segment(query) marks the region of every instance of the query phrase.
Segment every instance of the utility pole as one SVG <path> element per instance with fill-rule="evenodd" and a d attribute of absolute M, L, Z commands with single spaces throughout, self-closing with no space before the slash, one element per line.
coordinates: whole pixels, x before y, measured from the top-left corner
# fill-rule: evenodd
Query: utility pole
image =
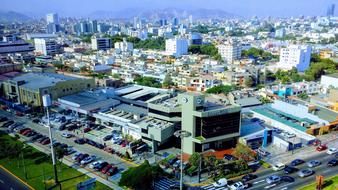
<path fill-rule="evenodd" d="M 179 130 L 174 133 L 175 136 L 181 139 L 181 155 L 180 168 L 181 172 L 180 177 L 180 190 L 183 190 L 183 144 L 184 144 L 183 140 L 186 136 L 187 137 L 191 136 L 191 133 L 187 131 Z"/>

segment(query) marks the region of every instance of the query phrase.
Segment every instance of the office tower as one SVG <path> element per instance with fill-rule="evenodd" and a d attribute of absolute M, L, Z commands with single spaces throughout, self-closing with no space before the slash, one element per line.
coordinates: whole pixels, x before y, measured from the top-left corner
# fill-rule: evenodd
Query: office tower
<path fill-rule="evenodd" d="M 34 39 L 35 51 L 39 54 L 44 55 L 48 55 L 52 56 L 60 52 L 60 45 L 58 45 L 56 41 L 52 39 L 42 39 L 36 38 Z"/>
<path fill-rule="evenodd" d="M 182 55 L 184 55 L 188 53 L 188 41 L 187 39 L 179 38 L 175 38 L 171 39 L 167 39 L 166 42 L 166 53 L 173 56 L 178 57 Z"/>
<path fill-rule="evenodd" d="M 333 3 L 329 5 L 327 9 L 327 16 L 329 17 L 333 17 L 335 13 L 335 3 L 334 5 Z"/>
<path fill-rule="evenodd" d="M 275 36 L 277 38 L 284 38 L 286 33 L 285 28 L 281 28 L 277 30 L 276 29 Z"/>
<path fill-rule="evenodd" d="M 54 24 L 59 24 L 59 19 L 57 14 L 55 13 L 49 13 L 51 14 L 47 14 L 46 17 L 47 24 L 53 23 Z"/>
<path fill-rule="evenodd" d="M 98 21 L 94 20 L 90 22 L 90 33 L 97 33 L 98 31 L 98 27 L 97 22 Z"/>
<path fill-rule="evenodd" d="M 288 47 L 284 48 L 281 49 L 280 54 L 280 62 L 278 63 L 278 67 L 282 69 L 291 69 L 296 66 L 297 70 L 297 71 L 302 72 L 306 70 L 309 66 L 311 57 L 311 47 L 306 45 L 289 45 Z"/>
<path fill-rule="evenodd" d="M 99 25 L 98 23 L 98 32 L 103 33 L 107 32 L 108 31 L 110 27 L 104 23 L 100 23 Z"/>
<path fill-rule="evenodd" d="M 191 15 L 190 14 L 188 20 L 190 25 L 194 24 L 193 23 L 193 16 Z"/>
<path fill-rule="evenodd" d="M 85 33 L 83 34 L 89 33 L 89 24 L 85 21 L 84 21 L 80 23 L 80 33 Z"/>
<path fill-rule="evenodd" d="M 179 19 L 176 17 L 174 17 L 172 21 L 172 25 L 174 26 L 178 26 L 179 24 Z"/>
<path fill-rule="evenodd" d="M 241 58 L 241 44 L 239 43 L 235 40 L 228 40 L 225 44 L 219 45 L 217 46 L 218 50 L 219 53 L 224 60 L 228 63 L 233 63 L 234 60 L 237 60 Z"/>
<path fill-rule="evenodd" d="M 167 24 L 167 20 L 165 19 L 160 19 L 159 24 L 160 22 L 160 26 L 166 26 Z"/>
<path fill-rule="evenodd" d="M 202 45 L 203 41 L 203 39 L 200 33 L 192 33 L 190 34 L 189 35 L 189 45 Z"/>
<path fill-rule="evenodd" d="M 112 40 L 109 38 L 98 38 L 94 36 L 95 37 L 92 37 L 91 41 L 92 49 L 95 50 L 104 50 L 111 49 L 112 47 Z"/>

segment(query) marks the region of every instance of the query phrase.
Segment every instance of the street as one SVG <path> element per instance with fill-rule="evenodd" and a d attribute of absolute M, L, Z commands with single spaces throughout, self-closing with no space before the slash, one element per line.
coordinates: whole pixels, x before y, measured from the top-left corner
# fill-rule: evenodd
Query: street
<path fill-rule="evenodd" d="M 29 187 L 24 184 L 17 178 L 11 174 L 6 171 L 6 170 L 2 168 L 2 165 L 0 168 L 0 189 L 3 190 L 31 190 L 33 189 Z"/>

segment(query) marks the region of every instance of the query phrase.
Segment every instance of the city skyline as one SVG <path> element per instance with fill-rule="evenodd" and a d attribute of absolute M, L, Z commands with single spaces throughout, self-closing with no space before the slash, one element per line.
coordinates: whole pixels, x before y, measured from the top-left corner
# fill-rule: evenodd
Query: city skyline
<path fill-rule="evenodd" d="M 39 0 L 33 0 L 28 4 L 22 0 L 4 0 L 0 9 L 0 11 L 13 11 L 25 14 L 32 17 L 42 17 L 46 14 L 52 12 L 58 13 L 62 17 L 89 17 L 94 14 L 100 12 L 121 12 L 132 9 L 137 13 L 145 11 L 172 8 L 176 8 L 188 10 L 201 9 L 214 9 L 221 10 L 240 17 L 250 17 L 254 16 L 265 17 L 269 16 L 278 17 L 286 17 L 303 15 L 308 16 L 322 16 L 326 14 L 327 7 L 331 4 L 337 4 L 338 0 L 309 0 L 300 0 L 296 1 L 288 0 L 279 2 L 275 2 L 264 0 L 253 1 L 249 0 L 230 1 L 210 0 L 206 5 L 204 1 L 200 0 L 194 1 L 190 0 L 182 1 L 175 0 L 173 1 L 165 0 L 160 2 L 153 0 L 145 0 L 139 1 L 133 0 L 126 2 L 119 0 L 113 2 L 108 0 L 104 0 L 99 3 L 94 3 L 90 0 L 78 1 L 80 0 L 67 1 L 63 0 L 57 1 L 53 0 L 47 2 Z M 73 10 L 75 6 L 77 10 Z"/>

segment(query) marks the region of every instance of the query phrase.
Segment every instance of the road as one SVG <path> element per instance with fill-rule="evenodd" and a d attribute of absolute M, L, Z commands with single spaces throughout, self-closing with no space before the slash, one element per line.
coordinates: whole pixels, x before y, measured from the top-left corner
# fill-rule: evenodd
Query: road
<path fill-rule="evenodd" d="M 0 189 L 3 190 L 31 190 L 33 189 L 27 186 L 23 183 L 17 178 L 11 174 L 6 171 L 6 170 L 1 167 L 0 168 Z"/>
<path fill-rule="evenodd" d="M 281 176 L 286 175 L 283 171 L 274 172 L 272 169 L 266 170 L 263 171 L 258 173 L 258 178 L 250 182 L 253 186 L 249 189 L 253 190 L 270 189 L 283 190 L 292 189 L 296 189 L 311 183 L 315 182 L 315 179 L 317 175 L 323 175 L 325 180 L 325 177 L 334 176 L 332 175 L 337 175 L 338 173 L 337 167 L 329 167 L 326 165 L 328 161 L 334 158 L 334 155 L 328 155 L 328 154 L 324 152 L 320 152 L 315 156 L 305 159 L 305 161 L 314 160 L 319 160 L 323 163 L 321 165 L 311 169 L 315 170 L 315 174 L 311 176 L 303 178 L 298 177 L 297 172 L 288 175 L 295 178 L 295 182 L 291 183 L 283 182 L 278 184 L 274 184 L 270 185 L 266 183 L 265 179 L 270 176 L 274 174 Z M 302 164 L 296 167 L 299 169 L 303 169 L 308 168 L 306 164 Z"/>

